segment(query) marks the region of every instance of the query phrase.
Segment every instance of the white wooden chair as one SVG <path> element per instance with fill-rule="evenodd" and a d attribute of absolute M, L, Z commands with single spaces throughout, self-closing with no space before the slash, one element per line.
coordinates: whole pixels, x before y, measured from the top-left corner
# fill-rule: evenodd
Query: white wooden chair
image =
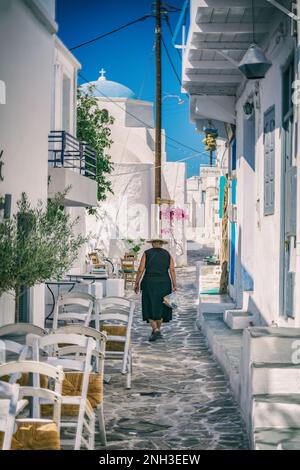
<path fill-rule="evenodd" d="M 91 320 L 91 316 L 93 309 L 93 302 L 91 299 L 87 298 L 85 293 L 79 296 L 74 293 L 67 293 L 59 295 L 59 296 L 56 302 L 53 314 L 53 321 L 52 328 L 57 329 L 59 325 L 59 322 L 70 323 L 74 322 L 78 323 L 82 322 L 85 326 L 89 326 Z"/>
<path fill-rule="evenodd" d="M 19 389 L 19 400 L 17 404 L 17 414 L 24 410 L 28 404 L 27 398 L 33 397 L 32 417 L 16 418 L 15 421 L 17 425 L 25 427 L 28 425 L 27 432 L 31 433 L 30 426 L 35 425 L 40 432 L 44 429 L 46 437 L 46 441 L 45 445 L 48 449 L 47 438 L 47 434 L 50 430 L 49 438 L 54 437 L 57 442 L 54 449 L 60 448 L 59 437 L 61 413 L 61 393 L 64 376 L 62 368 L 53 366 L 49 364 L 36 361 L 16 361 L 0 365 L 0 378 L 4 376 L 17 377 L 23 373 L 28 374 L 32 374 L 33 380 L 33 385 L 18 385 Z M 40 409 L 41 405 L 44 400 L 50 401 L 53 406 L 53 415 L 51 419 L 41 419 L 41 414 Z M 40 386 L 40 376 L 46 378 L 47 386 Z M 49 386 L 49 379 L 54 383 L 52 390 Z M 49 429 L 48 424 L 54 424 L 53 428 Z"/>
<path fill-rule="evenodd" d="M 92 369 L 92 354 L 96 347 L 96 341 L 92 338 L 77 334 L 54 333 L 43 337 L 38 337 L 31 335 L 27 336 L 28 345 L 32 345 L 33 358 L 36 360 L 42 359 L 41 354 L 42 351 L 47 354 L 46 360 L 51 364 L 56 366 L 60 365 L 66 373 L 62 391 L 62 415 L 61 428 L 76 429 L 74 450 L 79 450 L 82 446 L 90 450 L 94 450 L 95 426 L 95 413 L 87 398 L 90 374 Z M 73 388 L 70 395 L 70 386 L 68 395 L 66 388 L 71 383 L 72 377 L 79 381 L 79 388 Z M 62 441 L 62 445 L 69 445 L 73 442 L 68 439 Z M 75 422 L 71 419 L 75 415 Z"/>
<path fill-rule="evenodd" d="M 97 327 L 96 323 L 99 315 L 99 302 L 96 298 L 95 296 L 86 292 L 77 291 L 73 292 L 73 291 L 65 295 L 64 298 L 73 299 L 82 299 L 87 301 L 91 301 L 93 304 L 93 306 L 90 318 L 90 323 L 95 322 L 95 326 Z M 85 323 L 85 326 L 91 326 Z"/>
<path fill-rule="evenodd" d="M 26 360 L 31 358 L 31 349 L 27 345 L 21 344 L 15 341 L 4 339 L 3 338 L 0 342 L 3 349 L 4 362 L 3 360 L 2 363 L 6 363 L 16 361 L 21 361 Z M 13 384 L 20 380 L 22 381 L 22 374 L 18 373 L 12 375 L 9 379 L 9 383 Z"/>
<path fill-rule="evenodd" d="M 35 325 L 27 323 L 17 323 L 13 324 L 8 324 L 0 327 L 0 346 L 1 352 L 0 363 L 9 362 L 16 360 L 24 360 L 30 358 L 30 352 L 26 346 L 26 338 L 27 334 L 34 334 L 40 336 L 46 335 L 47 331 Z"/>
<path fill-rule="evenodd" d="M 131 334 L 135 304 L 133 301 L 119 297 L 106 297 L 106 298 L 99 300 L 99 330 L 107 332 L 106 355 L 106 360 L 122 360 L 122 374 L 126 376 L 126 388 L 131 389 L 132 365 L 132 351 Z"/>
<path fill-rule="evenodd" d="M 27 334 L 34 334 L 40 336 L 47 334 L 47 331 L 44 329 L 35 325 L 28 323 L 14 323 L 10 324 L 4 325 L 0 327 L 0 338 L 11 339 L 18 342 L 23 342 L 25 345 L 25 339 Z"/>
<path fill-rule="evenodd" d="M 106 347 L 107 336 L 105 332 L 100 332 L 95 329 L 90 327 L 86 327 L 78 324 L 79 325 L 69 325 L 62 327 L 57 330 L 53 330 L 53 332 L 58 334 L 62 333 L 69 334 L 81 334 L 87 337 L 93 338 L 96 342 L 96 351 L 93 351 L 93 355 L 95 359 L 95 365 L 94 369 L 95 373 L 100 375 L 101 381 L 103 387 L 105 353 Z M 107 445 L 106 436 L 104 415 L 103 404 L 103 389 L 102 392 L 98 398 L 98 400 L 95 400 L 95 407 L 98 420 L 99 427 L 100 441 L 103 446 Z"/>
<path fill-rule="evenodd" d="M 33 324 L 29 323 L 24 323 L 21 322 L 17 323 L 7 324 L 0 327 L 0 336 L 21 335 L 25 335 L 30 333 L 35 334 L 41 336 L 47 334 L 46 330 Z"/>
<path fill-rule="evenodd" d="M 0 382 L 0 432 L 3 433 L 2 446 L 2 450 L 11 450 L 11 444 L 14 431 L 15 421 L 17 413 L 17 408 L 19 396 L 19 384 L 9 384 L 4 382 Z"/>

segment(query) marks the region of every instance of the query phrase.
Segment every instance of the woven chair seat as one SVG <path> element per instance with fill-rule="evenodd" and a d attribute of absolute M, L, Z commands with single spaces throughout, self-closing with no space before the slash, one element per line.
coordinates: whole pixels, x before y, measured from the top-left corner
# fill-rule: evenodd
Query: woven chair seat
<path fill-rule="evenodd" d="M 17 430 L 14 434 L 12 440 L 11 450 L 60 450 L 60 438 L 58 429 L 55 423 L 26 422 L 17 423 Z M 2 445 L 3 433 L 0 433 L 0 448 Z"/>
<path fill-rule="evenodd" d="M 101 331 L 103 331 L 107 333 L 108 337 L 110 336 L 123 336 L 125 340 L 125 338 L 127 330 L 127 326 L 125 325 L 114 325 L 105 324 L 101 325 Z M 124 352 L 125 342 L 117 341 L 111 341 L 110 342 L 109 337 L 106 343 L 106 351 L 109 351 Z"/>
<path fill-rule="evenodd" d="M 15 382 L 21 386 L 28 386 L 30 385 L 29 374 L 27 373 L 22 373 L 20 379 L 19 379 Z M 40 377 L 40 387 L 43 388 L 48 388 L 48 380 L 47 376 L 41 374 Z M 1 381 L 8 382 L 9 382 L 10 376 L 6 375 L 8 376 L 5 376 L 1 377 Z"/>
<path fill-rule="evenodd" d="M 94 408 L 103 401 L 103 376 L 98 373 L 91 373 L 89 379 L 89 383 L 87 396 L 90 406 Z M 66 372 L 62 387 L 62 396 L 81 396 L 82 381 L 83 377 L 83 373 L 79 372 Z M 61 408 L 61 416 L 77 416 L 79 411 L 79 406 L 75 405 L 63 404 Z M 53 412 L 53 405 L 41 405 L 42 416 L 51 416 Z"/>

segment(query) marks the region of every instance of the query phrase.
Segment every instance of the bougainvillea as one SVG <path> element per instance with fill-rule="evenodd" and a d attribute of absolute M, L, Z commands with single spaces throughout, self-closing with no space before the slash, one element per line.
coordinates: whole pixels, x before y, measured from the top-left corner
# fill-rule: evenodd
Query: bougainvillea
<path fill-rule="evenodd" d="M 161 209 L 160 214 L 161 214 L 161 218 L 172 221 L 175 220 L 185 220 L 189 217 L 188 216 L 185 210 L 181 208 L 177 207 L 173 208 L 169 208 Z"/>

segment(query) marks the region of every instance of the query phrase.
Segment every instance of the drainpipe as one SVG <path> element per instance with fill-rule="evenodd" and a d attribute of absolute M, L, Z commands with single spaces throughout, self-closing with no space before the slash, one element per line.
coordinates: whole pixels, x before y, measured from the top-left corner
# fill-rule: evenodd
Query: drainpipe
<path fill-rule="evenodd" d="M 300 105 L 299 101 L 296 105 L 296 110 L 297 128 L 296 126 L 297 138 L 296 158 L 297 162 L 297 225 L 296 248 L 296 273 L 295 286 L 296 290 L 295 297 L 295 306 L 294 310 L 295 314 L 295 326 L 298 327 L 300 326 L 300 139 Z M 297 21 L 297 80 L 300 80 L 300 21 Z M 297 15 L 300 11 L 300 0 L 297 0 Z M 297 83 L 297 89 L 295 89 L 295 96 L 298 96 L 299 83 Z"/>

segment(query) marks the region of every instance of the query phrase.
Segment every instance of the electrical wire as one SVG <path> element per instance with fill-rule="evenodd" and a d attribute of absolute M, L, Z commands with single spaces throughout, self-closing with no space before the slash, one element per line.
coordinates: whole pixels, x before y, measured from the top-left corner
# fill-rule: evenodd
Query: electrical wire
<path fill-rule="evenodd" d="M 94 38 L 84 42 L 76 45 L 70 48 L 71 51 L 92 43 L 122 30 L 130 26 L 139 22 L 145 21 L 147 19 L 154 16 L 151 14 L 147 14 L 121 26 L 101 35 L 98 36 Z"/>
<path fill-rule="evenodd" d="M 181 87 L 181 80 L 177 72 L 173 62 L 166 45 L 164 40 L 163 35 L 161 37 L 162 41 L 167 57 L 175 75 Z"/>
<path fill-rule="evenodd" d="M 151 168 L 147 168 L 143 170 L 136 171 L 130 172 L 125 172 L 121 173 L 111 174 L 110 177 L 121 176 L 129 175 L 138 174 L 150 171 L 153 171 L 158 168 L 162 168 L 165 165 L 169 163 L 181 163 L 194 158 L 198 157 L 201 153 L 201 152 L 196 153 L 198 154 L 193 154 L 187 157 L 185 157 L 181 159 L 173 161 L 168 161 L 158 166 L 154 166 Z M 115 163 L 118 164 L 118 162 Z"/>
<path fill-rule="evenodd" d="M 149 127 L 148 123 L 147 123 L 130 112 L 126 109 L 124 110 L 124 108 L 119 104 L 104 93 L 95 85 L 94 85 L 96 90 L 105 98 L 116 106 L 118 107 L 127 114 L 134 118 L 136 120 L 144 125 L 144 126 Z M 181 142 L 176 139 L 165 134 L 165 138 L 177 144 L 178 145 L 191 151 L 199 153 L 199 150 L 196 149 Z M 87 83 L 89 83 L 89 80 L 80 72 L 78 72 L 78 76 L 79 76 Z"/>
<path fill-rule="evenodd" d="M 78 44 L 68 49 L 71 50 L 71 51 L 92 43 L 111 35 L 137 23 L 144 21 L 149 18 L 153 18 L 155 15 L 151 13 L 146 15 L 145 15 L 118 27 L 106 33 L 102 34 L 84 42 Z M 181 10 L 173 6 L 165 4 L 169 7 L 173 9 L 169 10 L 165 10 L 164 13 L 168 14 L 171 13 L 175 13 Z"/>
<path fill-rule="evenodd" d="M 168 16 L 166 16 L 165 20 L 171 36 L 171 39 L 173 39 L 174 33 L 171 26 L 170 21 Z M 176 47 L 175 49 L 180 60 L 181 62 L 182 58 L 181 55 L 178 49 Z"/>

